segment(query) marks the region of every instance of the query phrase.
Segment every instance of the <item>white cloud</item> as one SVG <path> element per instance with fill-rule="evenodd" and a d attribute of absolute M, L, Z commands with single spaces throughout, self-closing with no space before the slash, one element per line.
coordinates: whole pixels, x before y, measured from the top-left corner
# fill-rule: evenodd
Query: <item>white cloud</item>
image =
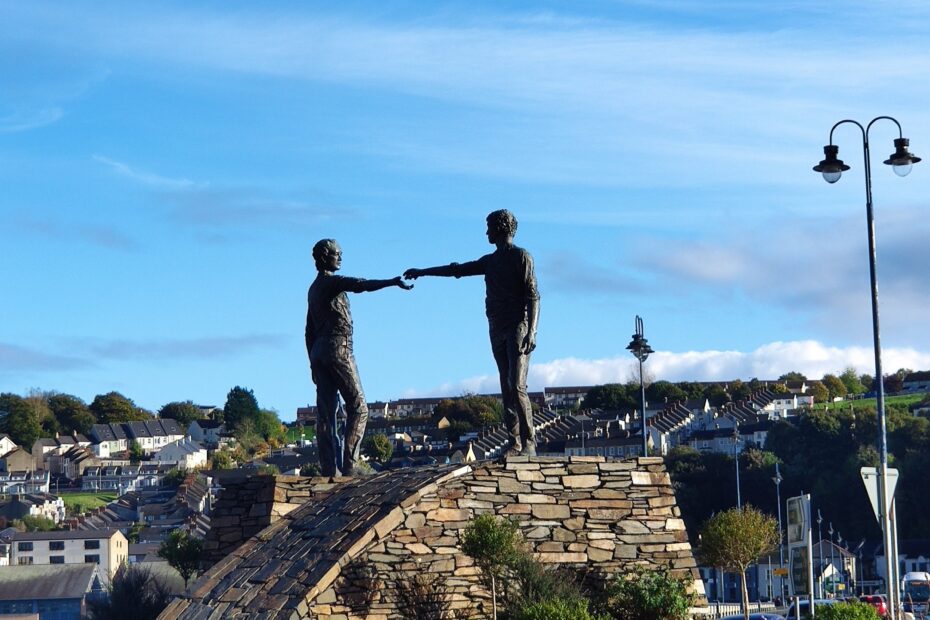
<path fill-rule="evenodd" d="M 0 133 L 12 133 L 26 131 L 42 127 L 56 122 L 62 118 L 64 112 L 58 107 L 49 107 L 35 110 L 15 112 L 0 118 Z"/>
<path fill-rule="evenodd" d="M 829 346 L 813 340 L 791 342 L 772 342 L 747 352 L 727 351 L 656 352 L 645 362 L 649 374 L 658 380 L 679 381 L 718 381 L 757 378 L 763 380 L 773 379 L 790 371 L 796 371 L 816 380 L 828 373 L 839 374 L 847 367 L 854 367 L 859 374 L 874 374 L 874 356 L 871 348 Z M 528 384 L 530 390 L 538 391 L 546 387 L 624 383 L 634 376 L 636 362 L 629 356 L 598 359 L 565 358 L 531 365 Z M 500 389 L 497 375 L 486 375 L 443 384 L 428 391 L 408 390 L 404 396 L 455 395 L 466 393 L 498 393 Z M 882 351 L 884 374 L 894 373 L 898 368 L 930 369 L 930 352 L 907 348 L 889 348 Z"/>
<path fill-rule="evenodd" d="M 154 188 L 176 190 L 193 189 L 205 186 L 184 178 L 175 178 L 167 177 L 133 167 L 125 163 L 99 155 L 92 155 L 94 160 L 107 166 L 118 174 L 141 184 Z"/>

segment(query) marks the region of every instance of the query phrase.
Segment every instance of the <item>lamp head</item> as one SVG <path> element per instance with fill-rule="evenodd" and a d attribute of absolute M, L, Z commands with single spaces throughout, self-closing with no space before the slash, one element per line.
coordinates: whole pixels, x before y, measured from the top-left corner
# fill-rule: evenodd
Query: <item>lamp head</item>
<path fill-rule="evenodd" d="M 899 176 L 903 177 L 910 173 L 912 164 L 920 162 L 921 158 L 915 156 L 908 152 L 909 140 L 906 138 L 899 138 L 894 140 L 895 151 L 884 163 L 892 166 L 895 173 Z"/>
<path fill-rule="evenodd" d="M 832 184 L 839 180 L 843 172 L 851 168 L 837 157 L 838 153 L 838 146 L 830 144 L 823 147 L 824 149 L 825 159 L 821 161 L 818 165 L 813 167 L 813 170 L 821 173 L 823 177 L 827 182 Z"/>
<path fill-rule="evenodd" d="M 643 363 L 654 350 L 650 346 L 642 334 L 637 333 L 632 336 L 632 340 L 626 348 L 628 350 L 640 361 Z"/>

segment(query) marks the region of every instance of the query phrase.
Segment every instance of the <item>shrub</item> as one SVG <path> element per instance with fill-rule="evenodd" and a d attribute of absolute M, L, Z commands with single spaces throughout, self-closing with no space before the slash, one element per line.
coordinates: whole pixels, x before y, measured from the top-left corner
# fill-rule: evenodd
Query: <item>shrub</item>
<path fill-rule="evenodd" d="M 879 616 L 875 608 L 867 603 L 855 602 L 850 602 L 822 606 L 818 605 L 816 609 L 816 618 L 819 620 L 879 620 Z"/>
<path fill-rule="evenodd" d="M 600 607 L 605 614 L 616 620 L 685 620 L 693 603 L 694 596 L 690 591 L 691 583 L 690 579 L 677 579 L 670 575 L 667 569 L 639 567 L 630 574 L 617 576 L 613 581 L 608 583 L 601 597 Z"/>
<path fill-rule="evenodd" d="M 512 615 L 513 620 L 594 620 L 589 610 L 587 601 L 579 597 L 573 598 L 549 598 L 527 605 Z"/>
<path fill-rule="evenodd" d="M 452 609 L 452 595 L 443 577 L 435 574 L 418 574 L 409 578 L 399 578 L 394 581 L 395 589 L 395 598 L 398 611 L 405 620 L 450 620 L 460 617 L 469 617 L 466 609 Z"/>
<path fill-rule="evenodd" d="M 101 600 L 88 599 L 88 609 L 93 620 L 124 620 L 129 617 L 135 620 L 155 620 L 170 602 L 171 594 L 161 580 L 153 576 L 148 568 L 134 565 L 121 567 L 115 575 L 110 587 L 109 596 Z"/>

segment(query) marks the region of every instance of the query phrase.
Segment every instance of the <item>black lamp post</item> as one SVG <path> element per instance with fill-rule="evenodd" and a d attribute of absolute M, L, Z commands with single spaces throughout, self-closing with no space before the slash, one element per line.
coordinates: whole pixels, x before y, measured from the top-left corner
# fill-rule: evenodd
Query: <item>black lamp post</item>
<path fill-rule="evenodd" d="M 648 456 L 647 434 L 646 427 L 646 407 L 645 392 L 643 370 L 643 364 L 650 354 L 654 352 L 648 343 L 644 336 L 642 319 L 637 315 L 635 318 L 635 332 L 630 343 L 626 348 L 636 357 L 639 362 L 639 375 L 641 391 L 641 412 L 643 443 L 643 457 Z"/>
<path fill-rule="evenodd" d="M 740 453 L 739 446 L 739 438 L 738 423 L 734 418 L 734 430 L 733 434 L 734 444 L 734 456 L 735 464 L 736 486 L 737 508 L 741 510 L 741 496 L 739 470 L 739 457 Z"/>
<path fill-rule="evenodd" d="M 777 509 L 779 533 L 780 570 L 785 567 L 784 550 L 784 541 L 782 537 L 782 518 L 780 492 L 780 485 L 783 480 L 779 469 L 779 465 L 776 461 L 775 468 L 775 475 L 772 479 L 776 487 L 777 501 Z M 781 595 L 782 602 L 785 602 L 785 580 L 783 574 L 780 579 Z"/>
<path fill-rule="evenodd" d="M 837 122 L 830 130 L 830 143 L 824 147 L 825 159 L 812 169 L 821 173 L 828 183 L 835 183 L 849 167 L 838 159 L 838 146 L 833 144 L 833 133 L 841 124 L 853 124 L 860 129 L 863 147 L 867 226 L 868 237 L 875 372 L 877 387 L 878 447 L 880 461 L 878 481 L 882 531 L 885 555 L 889 603 L 893 618 L 897 618 L 900 600 L 897 581 L 894 577 L 897 571 L 892 550 L 896 548 L 896 540 L 889 517 L 891 499 L 887 492 L 887 473 L 888 465 L 887 432 L 880 339 L 878 295 L 876 269 L 876 251 L 871 180 L 871 167 L 869 143 L 869 131 L 878 120 L 889 120 L 898 127 L 899 137 L 894 142 L 895 151 L 883 163 L 890 165 L 898 176 L 906 176 L 914 163 L 922 160 L 908 152 L 909 140 L 903 137 L 900 122 L 889 116 L 877 116 L 864 127 L 857 121 L 848 119 Z"/>

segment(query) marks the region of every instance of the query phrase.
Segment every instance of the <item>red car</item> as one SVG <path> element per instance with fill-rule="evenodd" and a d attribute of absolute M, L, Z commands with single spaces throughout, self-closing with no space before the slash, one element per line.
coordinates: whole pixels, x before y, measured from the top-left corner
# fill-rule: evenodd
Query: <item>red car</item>
<path fill-rule="evenodd" d="M 873 606 L 878 614 L 882 618 L 886 618 L 888 613 L 885 597 L 882 595 L 864 595 L 859 597 L 859 601 L 867 603 Z"/>

